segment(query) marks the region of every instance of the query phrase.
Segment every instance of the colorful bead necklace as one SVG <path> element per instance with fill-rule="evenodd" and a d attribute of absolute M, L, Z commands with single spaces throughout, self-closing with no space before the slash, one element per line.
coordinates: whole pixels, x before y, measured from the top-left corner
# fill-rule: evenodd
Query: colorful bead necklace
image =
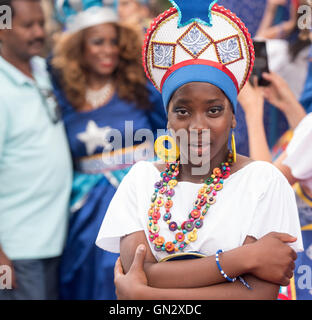
<path fill-rule="evenodd" d="M 228 178 L 231 170 L 230 167 L 233 162 L 233 155 L 229 153 L 227 162 L 221 164 L 221 166 L 214 169 L 210 177 L 205 180 L 203 185 L 198 192 L 193 208 L 188 217 L 181 225 L 171 219 L 173 215 L 169 212 L 173 205 L 172 199 L 175 193 L 174 188 L 178 183 L 177 178 L 179 171 L 180 162 L 166 163 L 166 170 L 160 174 L 161 180 L 155 183 L 155 191 L 151 199 L 151 204 L 148 213 L 149 220 L 148 224 L 149 236 L 149 240 L 153 242 L 155 251 L 163 251 L 169 254 L 176 253 L 185 249 L 189 243 L 197 240 L 197 230 L 203 226 L 204 218 L 207 213 L 210 206 L 216 202 L 216 196 L 218 191 L 222 190 L 224 179 Z M 165 213 L 162 218 L 168 225 L 169 230 L 175 233 L 173 241 L 166 241 L 164 237 L 159 234 L 160 228 L 158 221 L 161 217 L 160 208 L 165 207 Z"/>

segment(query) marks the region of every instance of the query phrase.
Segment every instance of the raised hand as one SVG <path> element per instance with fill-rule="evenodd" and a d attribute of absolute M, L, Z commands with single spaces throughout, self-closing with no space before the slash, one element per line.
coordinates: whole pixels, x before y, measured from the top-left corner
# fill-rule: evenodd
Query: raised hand
<path fill-rule="evenodd" d="M 270 86 L 263 88 L 264 97 L 273 105 L 282 111 L 285 115 L 291 128 L 294 129 L 303 118 L 305 117 L 306 113 L 304 109 L 295 96 L 284 79 L 275 73 L 271 72 L 272 73 L 263 73 L 263 78 L 269 81 L 271 84 Z"/>
<path fill-rule="evenodd" d="M 258 87 L 258 81 L 257 77 L 253 77 L 253 85 L 251 85 L 248 81 L 245 85 L 238 96 L 238 100 L 244 110 L 247 117 L 251 116 L 253 117 L 257 117 L 262 120 L 263 116 L 264 102 L 264 97 L 262 87 Z"/>

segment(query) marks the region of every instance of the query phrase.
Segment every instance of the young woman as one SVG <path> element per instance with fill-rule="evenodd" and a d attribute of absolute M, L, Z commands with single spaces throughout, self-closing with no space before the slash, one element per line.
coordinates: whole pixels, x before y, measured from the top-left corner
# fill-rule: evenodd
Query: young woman
<path fill-rule="evenodd" d="M 52 61 L 55 92 L 61 108 L 75 168 L 75 175 L 73 186 L 70 224 L 68 237 L 61 265 L 61 295 L 63 299 L 114 299 L 113 268 L 117 256 L 101 250 L 95 246 L 94 242 L 109 203 L 123 177 L 128 172 L 133 161 L 145 158 L 149 148 L 148 142 L 137 141 L 133 144 L 133 139 L 126 144 L 127 139 L 143 128 L 155 133 L 157 129 L 165 129 L 165 116 L 160 95 L 147 82 L 140 60 L 140 42 L 134 32 L 118 24 L 115 13 L 109 9 L 101 7 L 101 0 L 98 7 L 93 6 L 95 1 L 84 1 L 84 5 L 91 4 L 91 7 L 68 18 L 67 31 L 57 43 Z M 112 149 L 113 143 L 119 137 L 120 147 Z"/>
<path fill-rule="evenodd" d="M 298 215 L 293 192 L 287 181 L 275 167 L 264 162 L 254 161 L 236 154 L 234 140 L 229 153 L 228 142 L 236 125 L 235 113 L 238 93 L 248 79 L 252 68 L 254 56 L 251 38 L 243 23 L 228 10 L 215 4 L 207 7 L 207 1 L 198 1 L 196 5 L 186 2 L 167 11 L 155 20 L 146 36 L 144 58 L 146 72 L 156 87 L 161 90 L 168 117 L 167 127 L 174 133 L 181 157 L 168 163 L 138 162 L 124 179 L 111 202 L 97 239 L 97 245 L 106 250 L 120 253 L 122 265 L 126 273 L 130 268 L 138 245 L 143 242 L 147 249 L 144 268 L 149 286 L 155 289 L 161 298 L 180 299 L 276 299 L 280 284 L 288 284 L 297 254 L 286 243 L 292 242 L 293 249 L 302 250 L 302 245 Z M 205 139 L 206 131 L 210 131 L 210 139 Z M 173 139 L 167 138 L 174 150 Z M 274 231 L 292 234 L 270 233 Z M 184 132 L 185 136 L 177 133 Z"/>

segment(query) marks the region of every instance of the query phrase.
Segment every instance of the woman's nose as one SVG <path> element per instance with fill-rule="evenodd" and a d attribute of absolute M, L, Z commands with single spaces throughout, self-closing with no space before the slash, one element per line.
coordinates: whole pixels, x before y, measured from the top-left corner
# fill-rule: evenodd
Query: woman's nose
<path fill-rule="evenodd" d="M 192 121 L 191 121 L 189 129 L 191 130 L 195 130 L 199 132 L 204 131 L 202 130 L 208 129 L 208 127 L 205 115 L 200 113 L 194 115 Z"/>
<path fill-rule="evenodd" d="M 111 44 L 107 43 L 103 45 L 102 48 L 102 52 L 108 55 L 110 55 L 114 54 L 116 50 L 115 49 L 116 46 L 115 46 Z"/>

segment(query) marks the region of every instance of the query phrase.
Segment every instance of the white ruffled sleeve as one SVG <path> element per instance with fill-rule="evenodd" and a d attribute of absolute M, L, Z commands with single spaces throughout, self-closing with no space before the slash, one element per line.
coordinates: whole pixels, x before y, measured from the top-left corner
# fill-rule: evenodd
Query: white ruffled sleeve
<path fill-rule="evenodd" d="M 297 252 L 303 251 L 303 247 L 300 224 L 294 191 L 293 190 L 284 176 L 278 172 L 274 174 L 268 182 L 268 186 L 258 199 L 258 202 L 254 210 L 252 219 L 248 229 L 247 235 L 253 236 L 258 239 L 271 232 L 276 232 L 287 233 L 297 238 L 296 242 L 289 245 Z"/>
<path fill-rule="evenodd" d="M 287 154 L 287 158 L 284 160 L 283 164 L 287 165 L 291 169 L 292 175 L 296 178 L 300 180 L 312 180 L 312 112 L 303 119 L 295 130 L 293 138 L 290 142 L 286 150 Z"/>
<path fill-rule="evenodd" d="M 129 172 L 124 178 L 118 188 L 109 206 L 103 221 L 98 235 L 96 241 L 96 245 L 104 250 L 116 253 L 120 253 L 120 238 L 126 235 L 139 231 L 144 230 L 144 228 L 138 216 L 138 210 L 137 206 L 138 202 L 136 188 L 136 182 L 139 178 L 139 167 L 140 163 L 138 163 L 133 166 Z"/>

